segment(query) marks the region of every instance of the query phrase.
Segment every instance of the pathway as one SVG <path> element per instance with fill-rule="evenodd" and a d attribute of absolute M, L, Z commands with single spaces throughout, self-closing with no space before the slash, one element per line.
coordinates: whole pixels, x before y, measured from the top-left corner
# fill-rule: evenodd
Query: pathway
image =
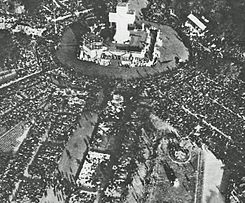
<path fill-rule="evenodd" d="M 215 131 L 222 135 L 224 137 L 230 140 L 232 140 L 231 136 L 227 135 L 223 132 L 220 130 L 215 126 L 210 123 L 209 123 L 204 119 L 202 119 L 202 123 L 203 123 L 207 126 L 208 126 L 214 130 Z M 187 108 L 183 105 L 180 107 L 187 113 L 193 116 L 197 119 L 199 119 L 199 117 L 205 118 L 203 117 L 206 117 L 195 112 L 189 111 L 191 110 Z"/>
<path fill-rule="evenodd" d="M 223 170 L 222 167 L 224 166 L 221 161 L 216 158 L 213 153 L 204 147 L 203 151 L 204 165 L 203 185 L 202 198 L 202 203 L 224 203 L 224 200 L 221 194 L 220 195 L 219 186 L 220 186 L 223 174 Z"/>
<path fill-rule="evenodd" d="M 127 80 L 138 78 L 146 77 L 150 75 L 153 75 L 168 71 L 176 68 L 175 59 L 176 56 L 180 58 L 184 61 L 188 60 L 189 53 L 187 49 L 179 38 L 177 32 L 168 26 L 163 25 L 159 25 L 152 23 L 148 22 L 148 23 L 158 27 L 162 32 L 161 37 L 163 40 L 163 47 L 161 47 L 161 58 L 157 64 L 153 67 L 140 67 L 130 68 L 114 66 L 102 66 L 93 62 L 83 61 L 77 59 L 77 48 L 79 43 L 76 39 L 76 35 L 80 36 L 86 33 L 87 28 L 84 24 L 80 26 L 82 27 L 78 33 L 73 32 L 72 28 L 68 27 L 63 34 L 60 44 L 56 53 L 58 59 L 65 67 L 72 68 L 78 73 L 85 75 L 102 77 L 115 79 L 119 78 Z"/>
<path fill-rule="evenodd" d="M 9 198 L 9 200 L 11 203 L 14 198 L 19 188 L 20 184 L 22 180 L 19 180 L 16 184 L 15 182 L 15 187 L 13 191 L 12 192 L 12 193 Z"/>
<path fill-rule="evenodd" d="M 94 129 L 95 124 L 97 123 L 98 115 L 94 113 L 90 113 L 92 114 L 83 114 L 80 119 L 78 128 L 76 130 L 68 142 L 59 162 L 59 170 L 64 173 L 67 177 L 74 176 L 75 176 L 78 171 L 81 162 L 88 147 L 87 145 Z"/>
<path fill-rule="evenodd" d="M 41 71 L 37 71 L 33 73 L 17 79 L 4 84 L 0 85 L 0 89 L 6 88 L 7 87 L 13 84 L 17 83 L 21 81 L 23 81 L 29 78 L 34 76 L 39 75 L 43 72 Z"/>

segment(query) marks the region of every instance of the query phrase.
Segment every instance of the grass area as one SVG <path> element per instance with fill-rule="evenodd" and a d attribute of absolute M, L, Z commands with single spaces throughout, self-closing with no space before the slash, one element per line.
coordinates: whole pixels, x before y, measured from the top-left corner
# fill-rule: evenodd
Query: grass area
<path fill-rule="evenodd" d="M 216 202 L 223 203 L 225 202 L 223 198 L 220 193 L 219 187 L 220 187 L 223 175 L 223 166 L 224 166 L 222 162 L 216 158 L 212 152 L 206 149 L 203 150 L 204 167 L 203 178 L 203 182 L 202 201 L 205 202 L 205 201 L 210 202 Z"/>

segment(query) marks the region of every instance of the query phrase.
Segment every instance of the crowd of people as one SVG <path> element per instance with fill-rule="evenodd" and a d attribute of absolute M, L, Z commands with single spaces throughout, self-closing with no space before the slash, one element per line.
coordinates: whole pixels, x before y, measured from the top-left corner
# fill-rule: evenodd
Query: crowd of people
<path fill-rule="evenodd" d="M 41 27 L 47 25 L 47 30 L 44 34 L 45 39 L 36 38 L 32 39 L 20 34 L 14 35 L 14 41 L 19 49 L 17 60 L 8 59 L 5 64 L 12 69 L 19 69 L 17 79 L 25 78 L 1 89 L 0 108 L 1 126 L 9 130 L 22 121 L 28 122 L 31 128 L 28 134 L 10 162 L 6 166 L 5 170 L 0 172 L 0 198 L 3 202 L 7 202 L 11 199 L 17 202 L 23 202 L 27 199 L 37 203 L 46 193 L 47 188 L 63 191 L 63 196 L 69 195 L 71 191 L 67 186 L 76 187 L 72 185 L 66 184 L 58 172 L 58 162 L 67 143 L 77 125 L 80 114 L 84 111 L 99 111 L 99 106 L 97 101 L 100 90 L 104 88 L 104 104 L 105 108 L 100 115 L 100 124 L 90 146 L 98 148 L 107 146 L 113 152 L 117 150 L 112 148 L 112 143 L 106 143 L 108 139 L 118 136 L 121 140 L 121 146 L 115 145 L 118 151 L 116 155 L 118 160 L 112 160 L 111 169 L 114 175 L 107 180 L 111 181 L 105 189 L 105 196 L 124 192 L 132 177 L 129 171 L 131 165 L 135 171 L 137 167 L 133 159 L 141 159 L 131 152 L 140 149 L 136 148 L 137 141 L 136 136 L 142 121 L 134 113 L 137 106 L 142 100 L 147 99 L 151 101 L 149 105 L 154 113 L 162 119 L 167 121 L 177 129 L 181 136 L 189 138 L 199 146 L 205 143 L 213 152 L 221 160 L 233 171 L 244 170 L 244 123 L 245 113 L 244 82 L 236 79 L 228 79 L 223 74 L 213 78 L 208 72 L 193 67 L 192 63 L 180 64 L 177 70 L 145 78 L 136 79 L 131 81 L 115 80 L 109 83 L 102 79 L 83 76 L 79 77 L 74 75 L 74 71 L 65 68 L 55 60 L 55 48 L 64 29 L 77 18 L 74 12 L 77 8 L 70 1 L 64 5 L 42 4 L 40 13 L 33 16 L 24 15 L 23 20 L 33 25 Z M 113 101 L 113 95 L 108 92 L 115 89 L 124 96 L 123 101 L 118 103 Z M 234 47 L 229 56 L 243 58 L 238 52 L 239 48 Z M 83 101 L 77 104 L 69 103 L 75 96 Z M 151 12 L 164 9 L 165 5 L 155 4 L 156 9 Z M 72 89 L 80 89 L 75 93 L 68 93 Z M 202 39 L 203 46 L 206 46 L 207 39 Z M 241 178 L 245 174 L 238 174 L 237 179 Z M 68 16 L 64 20 L 58 17 Z M 55 11 L 56 19 L 52 18 Z M 225 47 L 222 53 L 226 54 Z M 197 126 L 202 126 L 198 131 Z M 192 51 L 200 51 L 198 48 Z M 126 126 L 128 130 L 122 130 Z"/>
<path fill-rule="evenodd" d="M 37 201 L 43 195 L 46 188 L 52 185 L 52 179 L 55 171 L 57 171 L 57 163 L 65 147 L 66 143 L 77 125 L 81 114 L 84 110 L 96 105 L 96 100 L 87 103 L 88 100 L 93 100 L 97 92 L 97 86 L 95 86 L 88 81 L 84 81 L 84 87 L 81 87 L 77 94 L 84 102 L 74 105 L 70 105 L 65 101 L 77 95 L 70 92 L 70 88 L 64 88 L 62 92 L 60 87 L 56 86 L 51 82 L 49 86 L 42 80 L 42 76 L 30 78 L 18 84 L 21 88 L 16 90 L 12 89 L 6 92 L 10 94 L 8 98 L 8 94 L 4 97 L 3 104 L 7 104 L 7 101 L 12 101 L 16 103 L 16 105 L 10 104 L 11 110 L 10 112 L 6 112 L 2 117 L 3 125 L 10 129 L 15 125 L 22 120 L 28 121 L 32 127 L 26 138 L 15 155 L 15 160 L 7 165 L 7 174 L 2 174 L 2 180 L 1 184 L 6 192 L 1 193 L 3 199 L 7 200 L 15 187 L 18 195 L 14 197 L 20 202 L 26 196 L 34 202 Z M 34 193 L 32 193 L 33 187 L 32 182 L 27 178 L 31 177 L 39 183 Z M 17 164 L 21 164 L 21 170 L 14 170 Z M 16 95 L 20 96 L 19 100 L 14 99 L 12 95 L 16 96 Z M 48 128 L 49 129 L 47 137 L 43 136 Z M 24 173 L 26 166 L 28 171 L 27 175 Z M 20 177 L 28 180 L 21 182 Z M 90 89 L 91 94 L 86 93 Z M 21 154 L 25 152 L 25 156 Z M 92 90 L 93 86 L 95 91 Z M 13 181 L 7 181 L 11 179 Z M 50 130 L 49 125 L 51 125 Z"/>
<path fill-rule="evenodd" d="M 144 81 L 139 81 L 136 86 L 143 97 L 152 99 L 154 110 L 159 117 L 167 121 L 180 131 L 181 136 L 188 137 L 194 142 L 200 146 L 204 143 L 211 149 L 218 159 L 221 159 L 231 171 L 244 171 L 244 142 L 243 138 L 244 130 L 244 82 L 237 80 L 229 81 L 228 83 L 223 81 L 222 76 L 215 78 L 210 77 L 208 73 L 202 73 L 198 72 L 193 74 L 186 66 L 182 71 L 178 70 L 179 73 L 171 73 Z M 196 127 L 201 126 L 198 133 Z M 231 87 L 236 91 L 231 91 Z"/>
<path fill-rule="evenodd" d="M 151 99 L 152 110 L 161 118 L 167 121 L 176 128 L 182 137 L 187 137 L 201 147 L 204 142 L 218 159 L 222 160 L 225 165 L 232 171 L 239 171 L 239 176 L 236 177 L 236 180 L 230 180 L 235 182 L 245 175 L 240 173 L 244 170 L 244 142 L 243 138 L 244 130 L 244 82 L 240 80 L 234 79 L 226 80 L 226 76 L 222 75 L 214 77 L 207 72 L 195 68 L 186 64 L 181 64 L 178 70 L 156 76 L 151 76 L 143 80 L 141 79 L 133 81 L 127 82 L 120 80 L 116 80 L 113 84 L 114 88 L 121 93 L 125 91 L 135 99 L 138 105 L 142 99 Z M 108 142 L 108 137 L 113 137 L 115 133 L 114 127 L 116 128 L 122 115 L 121 112 L 131 104 L 126 101 L 123 105 L 123 108 L 118 108 L 118 106 L 108 101 L 106 109 L 105 107 L 105 114 L 101 113 L 101 126 L 98 130 L 94 138 L 93 143 L 93 147 L 105 146 L 104 142 Z"/>

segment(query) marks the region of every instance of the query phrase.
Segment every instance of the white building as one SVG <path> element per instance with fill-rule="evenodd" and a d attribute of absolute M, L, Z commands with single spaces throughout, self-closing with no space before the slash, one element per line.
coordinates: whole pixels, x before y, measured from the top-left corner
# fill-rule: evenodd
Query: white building
<path fill-rule="evenodd" d="M 199 20 L 195 15 L 191 14 L 190 13 L 187 17 L 188 19 L 185 24 L 186 27 L 189 27 L 190 31 L 190 35 L 193 35 L 202 36 L 207 27 L 202 21 L 204 21 L 206 23 L 210 22 L 208 21 L 203 15 L 202 20 Z"/>
<path fill-rule="evenodd" d="M 117 13 L 109 13 L 109 21 L 112 23 L 116 23 L 116 32 L 114 38 L 115 41 L 111 42 L 104 43 L 102 38 L 97 32 L 96 34 L 91 32 L 86 34 L 82 37 L 82 44 L 80 47 L 80 53 L 78 57 L 81 60 L 94 62 L 103 66 L 107 66 L 111 65 L 112 67 L 116 66 L 137 67 L 152 66 L 157 60 L 155 59 L 160 57 L 160 53 L 158 49 L 159 46 L 162 46 L 162 40 L 160 37 L 160 31 L 157 33 L 156 40 L 152 39 L 156 36 L 153 34 L 152 36 L 151 31 L 156 30 L 153 26 L 149 28 L 143 24 L 141 26 L 134 24 L 135 20 L 135 11 L 129 11 L 129 3 L 119 3 L 116 9 Z M 152 52 L 152 41 L 156 41 L 154 45 L 154 49 Z M 130 28 L 127 27 L 131 24 Z M 151 56 L 151 55 L 153 55 L 153 60 Z"/>
<path fill-rule="evenodd" d="M 107 49 L 104 45 L 103 47 L 103 40 L 99 35 L 95 35 L 95 34 L 90 33 L 83 36 L 82 46 L 82 49 L 80 53 L 80 58 L 85 58 L 90 61 L 95 61 L 100 59 L 103 52 L 104 51 Z"/>
<path fill-rule="evenodd" d="M 116 33 L 114 37 L 114 40 L 118 43 L 122 43 L 122 44 L 130 39 L 130 33 L 128 29 L 128 25 L 134 23 L 136 18 L 136 12 L 131 10 L 129 10 L 129 4 L 127 3 L 120 3 L 117 5 L 116 12 L 116 13 L 109 12 L 109 22 L 112 23 L 116 23 Z"/>

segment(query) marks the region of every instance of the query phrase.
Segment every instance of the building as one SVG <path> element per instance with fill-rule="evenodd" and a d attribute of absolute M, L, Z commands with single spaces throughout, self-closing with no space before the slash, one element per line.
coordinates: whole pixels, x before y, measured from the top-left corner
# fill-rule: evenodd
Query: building
<path fill-rule="evenodd" d="M 159 38 L 160 30 L 157 31 L 157 29 L 151 26 L 139 25 L 135 23 L 135 11 L 129 9 L 129 3 L 119 3 L 116 8 L 116 13 L 109 13 L 109 20 L 111 24 L 116 23 L 116 32 L 114 36 L 114 41 L 108 43 L 104 43 L 103 38 L 97 33 L 95 34 L 92 28 L 91 32 L 84 35 L 81 43 L 79 56 L 77 57 L 81 60 L 89 61 L 94 62 L 103 66 L 125 66 L 129 67 L 150 66 L 154 65 L 160 55 L 158 48 L 161 43 L 161 39 Z"/>
<path fill-rule="evenodd" d="M 193 36 L 203 36 L 207 28 L 207 23 L 209 23 L 209 19 L 208 21 L 203 15 L 200 19 L 195 16 L 195 15 L 191 13 L 187 17 L 187 21 L 185 22 L 185 26 L 189 28 L 190 32 L 190 35 Z"/>
<path fill-rule="evenodd" d="M 88 33 L 83 36 L 82 43 L 82 47 L 80 54 L 80 58 L 83 59 L 90 61 L 99 62 L 102 54 L 105 49 L 106 51 L 106 47 L 104 46 L 103 45 L 103 38 L 98 35 L 96 35 L 92 33 Z"/>
<path fill-rule="evenodd" d="M 137 66 L 145 66 L 150 60 L 146 58 L 146 54 L 148 51 L 151 43 L 151 39 L 150 30 L 145 31 L 139 30 L 135 30 L 129 32 L 130 39 L 126 42 L 122 44 L 114 43 L 108 44 L 104 44 L 102 38 L 95 34 L 89 33 L 83 36 L 82 45 L 80 46 L 80 50 L 79 59 L 94 62 L 104 66 L 114 65 L 118 65 L 122 66 L 129 65 L 134 67 Z"/>

